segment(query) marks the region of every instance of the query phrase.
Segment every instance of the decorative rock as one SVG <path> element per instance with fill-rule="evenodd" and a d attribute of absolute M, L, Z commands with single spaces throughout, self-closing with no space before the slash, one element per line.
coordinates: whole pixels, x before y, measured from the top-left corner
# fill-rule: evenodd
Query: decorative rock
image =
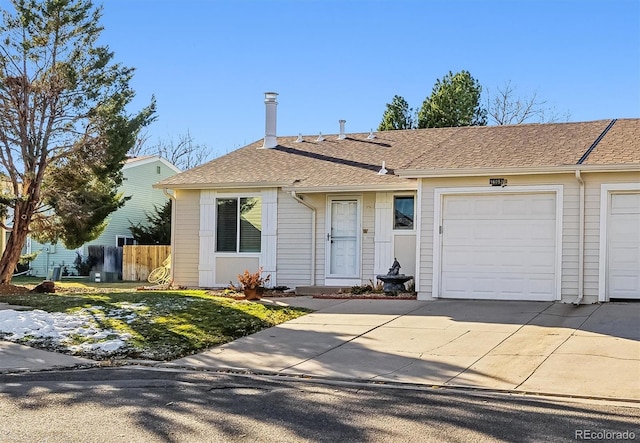
<path fill-rule="evenodd" d="M 31 292 L 40 293 L 55 293 L 55 281 L 45 280 L 32 289 Z"/>

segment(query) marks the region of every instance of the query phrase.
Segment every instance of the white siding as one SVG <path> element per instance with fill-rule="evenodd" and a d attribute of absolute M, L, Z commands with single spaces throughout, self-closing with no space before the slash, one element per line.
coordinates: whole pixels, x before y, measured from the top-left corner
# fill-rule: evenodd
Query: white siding
<path fill-rule="evenodd" d="M 415 264 L 416 256 L 416 243 L 417 239 L 415 234 L 402 234 L 404 235 L 395 234 L 393 240 L 393 255 L 401 265 L 400 273 L 407 275 L 414 276 L 415 278 L 416 262 Z M 381 273 L 386 274 L 393 261 L 389 261 L 389 264 L 385 270 Z"/>
<path fill-rule="evenodd" d="M 326 209 L 327 201 L 326 194 L 313 194 L 306 200 L 315 207 L 317 208 L 316 221 L 317 226 L 316 233 L 316 239 L 317 243 L 316 252 L 316 285 L 323 285 L 325 276 L 325 265 L 326 249 L 328 245 L 326 238 L 327 233 L 326 228 Z"/>
<path fill-rule="evenodd" d="M 389 192 L 381 192 L 376 194 L 375 211 L 375 260 L 374 272 L 376 275 L 381 274 L 386 274 L 391 263 L 393 263 L 392 259 L 393 255 L 392 246 L 393 210 L 393 193 Z"/>
<path fill-rule="evenodd" d="M 244 257 L 240 256 L 232 257 L 228 256 L 226 257 L 217 257 L 215 261 L 215 274 L 217 282 L 215 286 L 221 287 L 225 287 L 229 284 L 233 284 L 235 286 L 239 286 L 238 275 L 243 273 L 247 270 L 252 273 L 257 271 L 260 265 L 259 261 L 259 257 Z M 272 284 L 273 275 L 269 272 L 263 270 L 262 276 L 266 278 L 267 275 L 270 275 L 270 279 L 266 286 L 271 286 Z"/>
<path fill-rule="evenodd" d="M 362 283 L 367 284 L 370 280 L 375 283 L 375 276 L 376 274 L 374 269 L 375 265 L 375 217 L 376 193 L 364 193 L 362 200 L 362 217 L 361 248 L 361 269 Z"/>
<path fill-rule="evenodd" d="M 600 281 L 600 208 L 601 185 L 606 184 L 633 184 L 637 185 L 640 181 L 640 174 L 632 172 L 630 173 L 604 173 L 582 174 L 585 184 L 585 216 L 586 220 L 585 225 L 585 275 L 584 294 L 586 303 L 594 303 L 598 301 Z M 602 211 L 607 211 L 606 206 Z"/>
<path fill-rule="evenodd" d="M 175 217 L 172 224 L 172 229 L 174 229 L 174 244 L 172 245 L 173 261 L 174 284 L 178 286 L 197 287 L 199 284 L 198 274 L 199 258 L 199 235 L 200 209 L 200 191 L 196 190 L 175 190 L 176 200 L 174 201 L 175 209 L 174 211 Z"/>
<path fill-rule="evenodd" d="M 262 201 L 262 222 L 261 224 L 262 230 L 261 234 L 262 238 L 260 266 L 262 266 L 265 273 L 271 275 L 269 285 L 279 285 L 277 274 L 277 245 L 278 219 L 277 215 L 278 211 L 278 192 L 276 188 L 263 190 L 261 195 Z"/>
<path fill-rule="evenodd" d="M 311 285 L 312 249 L 312 210 L 297 202 L 289 194 L 279 191 L 278 198 L 277 225 L 278 229 L 277 244 L 277 261 L 278 285 L 283 285 L 292 288 Z M 311 198 L 303 196 L 305 202 L 309 202 Z"/>
<path fill-rule="evenodd" d="M 577 203 L 579 188 L 578 183 L 573 174 L 556 174 L 544 176 L 500 176 L 508 179 L 508 186 L 524 186 L 563 185 L 562 255 L 561 278 L 561 296 L 563 302 L 571 302 L 577 297 L 578 237 L 579 212 Z M 422 201 L 419 208 L 421 220 L 420 234 L 421 240 L 418 268 L 419 276 L 419 299 L 429 299 L 432 295 L 433 271 L 434 197 L 434 189 L 444 187 L 448 188 L 457 187 L 488 187 L 490 176 L 486 177 L 422 179 Z M 596 301 L 591 298 L 590 302 Z"/>
<path fill-rule="evenodd" d="M 277 261 L 278 284 L 294 287 L 311 284 L 312 248 L 311 211 L 297 202 L 288 194 L 280 191 L 278 195 L 277 216 Z M 508 180 L 508 186 L 528 186 L 559 185 L 563 186 L 561 286 L 561 297 L 563 302 L 573 302 L 578 294 L 579 200 L 579 184 L 573 174 L 553 174 L 545 176 L 505 176 Z M 638 173 L 582 173 L 585 184 L 584 303 L 593 303 L 597 301 L 599 288 L 600 224 L 600 196 L 602 184 L 629 183 L 639 183 Z M 421 180 L 421 192 L 422 200 L 416 209 L 421 223 L 419 227 L 419 254 L 416 266 L 419 277 L 419 297 L 425 299 L 431 297 L 433 278 L 434 188 L 487 187 L 489 176 L 482 177 Z M 199 191 L 177 191 L 176 221 L 178 228 L 174 247 L 176 284 L 188 286 L 197 285 L 198 280 L 199 222 Z M 378 267 L 384 266 L 383 272 L 389 266 L 381 260 L 375 262 L 375 254 L 386 241 L 380 227 L 376 225 L 376 205 L 386 202 L 385 193 L 362 193 L 362 251 L 361 268 L 363 283 L 376 275 Z M 326 231 L 327 194 L 307 194 L 304 201 L 316 208 L 316 255 L 315 284 L 323 284 L 325 275 Z"/>
<path fill-rule="evenodd" d="M 448 181 L 442 181 L 436 182 L 424 180 L 420 180 L 421 192 L 417 193 L 421 196 L 421 201 L 418 201 L 417 210 L 420 214 L 420 218 L 421 222 L 418 228 L 420 232 L 420 239 L 417 269 L 418 279 L 416 289 L 419 299 L 428 299 L 432 297 L 433 285 L 433 237 L 434 207 L 433 203 L 435 186 L 451 186 L 456 182 Z M 468 185 L 464 183 L 459 186 Z"/>
<path fill-rule="evenodd" d="M 275 188 L 267 189 L 250 189 L 200 190 L 197 194 L 196 200 L 190 203 L 198 205 L 198 212 L 193 214 L 196 218 L 188 220 L 189 228 L 194 232 L 186 235 L 195 235 L 195 244 L 190 245 L 193 249 L 193 256 L 197 257 L 194 274 L 189 274 L 189 282 L 195 274 L 195 286 L 204 287 L 225 287 L 232 281 L 237 280 L 238 269 L 254 271 L 261 265 L 264 269 L 264 273 L 271 275 L 270 285 L 277 284 L 276 267 L 277 242 L 276 237 L 278 231 L 277 222 L 277 192 Z M 261 218 L 260 222 L 262 235 L 261 252 L 244 253 L 226 252 L 216 252 L 215 236 L 216 232 L 216 198 L 235 198 L 238 197 L 261 197 Z M 182 230 L 182 225 L 177 224 L 178 229 Z M 186 271 L 181 269 L 181 273 Z"/>
<path fill-rule="evenodd" d="M 545 176 L 505 176 L 508 180 L 508 186 L 546 185 L 563 184 L 563 201 L 561 289 L 562 302 L 573 302 L 578 295 L 579 235 L 579 185 L 573 174 L 553 174 Z M 639 183 L 640 179 L 638 173 L 585 173 L 583 170 L 582 177 L 585 183 L 585 239 L 584 262 L 584 303 L 594 303 L 598 301 L 600 281 L 599 269 L 600 245 L 600 196 L 602 184 L 629 183 Z M 488 177 L 422 180 L 422 203 L 419 208 L 421 219 L 421 237 L 419 267 L 420 278 L 419 287 L 420 297 L 426 299 L 431 296 L 433 272 L 433 196 L 435 187 L 457 187 L 486 186 L 488 182 Z"/>
<path fill-rule="evenodd" d="M 216 191 L 210 190 L 202 190 L 200 194 L 199 205 L 200 210 L 199 215 L 199 227 L 198 231 L 199 239 L 199 248 L 198 271 L 199 275 L 198 282 L 198 286 L 203 287 L 216 287 L 215 264 L 215 242 L 216 226 L 215 222 L 216 212 Z"/>

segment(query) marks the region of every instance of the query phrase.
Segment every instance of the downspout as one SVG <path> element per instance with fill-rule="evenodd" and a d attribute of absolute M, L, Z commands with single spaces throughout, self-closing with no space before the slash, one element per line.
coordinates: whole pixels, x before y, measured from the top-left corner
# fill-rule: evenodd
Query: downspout
<path fill-rule="evenodd" d="M 172 283 L 174 279 L 174 271 L 175 267 L 174 264 L 175 256 L 174 252 L 175 238 L 175 232 L 174 225 L 176 209 L 176 198 L 174 194 L 168 192 L 167 188 L 163 188 L 162 190 L 164 194 L 172 201 L 171 222 L 171 231 L 170 238 L 171 246 L 170 244 L 171 256 L 170 281 Z"/>
<path fill-rule="evenodd" d="M 316 208 L 312 206 L 303 200 L 297 195 L 295 191 L 290 191 L 291 197 L 299 203 L 305 206 L 311 210 L 312 220 L 312 230 L 311 261 L 311 281 L 310 285 L 314 287 L 316 280 Z"/>
<path fill-rule="evenodd" d="M 579 227 L 578 270 L 578 295 L 576 299 L 573 303 L 575 306 L 579 306 L 584 296 L 584 258 L 585 236 L 585 189 L 584 181 L 581 176 L 581 172 L 578 167 L 575 172 L 575 176 L 579 184 Z"/>
<path fill-rule="evenodd" d="M 584 260 L 585 238 L 585 186 L 584 181 L 581 176 L 580 166 L 585 162 L 600 142 L 615 124 L 618 119 L 612 119 L 602 132 L 591 145 L 578 161 L 575 176 L 579 184 L 579 235 L 578 288 L 578 295 L 576 299 L 573 303 L 575 306 L 579 306 L 583 299 L 584 295 Z"/>

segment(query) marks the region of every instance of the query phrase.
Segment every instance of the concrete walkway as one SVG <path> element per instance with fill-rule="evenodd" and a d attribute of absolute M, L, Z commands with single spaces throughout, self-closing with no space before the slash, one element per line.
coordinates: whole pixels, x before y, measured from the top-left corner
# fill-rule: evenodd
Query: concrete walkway
<path fill-rule="evenodd" d="M 89 365 L 96 365 L 95 361 L 54 352 L 45 351 L 6 341 L 0 340 L 0 372 L 35 371 L 56 369 L 71 368 Z M 22 306 L 17 306 L 6 303 L 0 303 L 0 310 L 6 309 L 21 310 L 32 309 Z"/>
<path fill-rule="evenodd" d="M 96 362 L 92 360 L 81 358 L 59 353 L 46 351 L 6 341 L 0 340 L 0 372 L 17 372 L 72 368 L 83 366 L 94 366 Z"/>
<path fill-rule="evenodd" d="M 640 401 L 640 303 L 613 303 L 579 306 L 541 302 L 478 301 L 352 300 L 332 300 L 297 297 L 271 300 L 277 304 L 287 304 L 318 309 L 314 313 L 195 355 L 174 361 L 169 366 L 246 370 L 260 372 L 344 379 L 492 389 L 497 390 Z"/>

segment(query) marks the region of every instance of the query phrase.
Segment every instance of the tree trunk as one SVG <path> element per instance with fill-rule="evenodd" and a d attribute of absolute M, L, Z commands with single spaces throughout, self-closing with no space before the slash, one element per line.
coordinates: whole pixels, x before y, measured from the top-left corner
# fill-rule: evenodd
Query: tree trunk
<path fill-rule="evenodd" d="M 12 232 L 7 242 L 5 250 L 0 259 L 0 284 L 9 284 L 20 258 L 22 249 L 24 245 L 29 231 L 28 228 L 32 215 L 31 211 L 28 211 L 29 204 L 25 202 L 19 205 L 16 205 L 15 212 L 14 224 Z"/>

